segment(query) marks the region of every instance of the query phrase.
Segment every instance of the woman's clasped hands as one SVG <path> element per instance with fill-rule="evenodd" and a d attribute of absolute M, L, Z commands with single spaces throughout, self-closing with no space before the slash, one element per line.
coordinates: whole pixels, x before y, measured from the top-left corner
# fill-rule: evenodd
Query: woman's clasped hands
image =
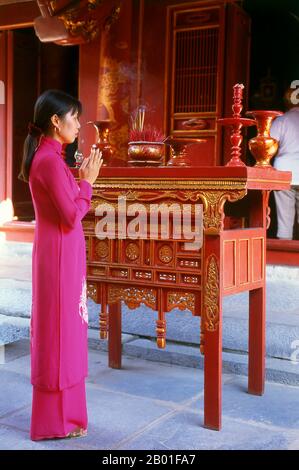
<path fill-rule="evenodd" d="M 80 180 L 84 180 L 88 181 L 91 185 L 95 182 L 99 174 L 100 169 L 103 163 L 102 152 L 97 148 L 92 148 L 91 151 L 90 156 L 84 159 L 79 169 L 79 176 Z"/>

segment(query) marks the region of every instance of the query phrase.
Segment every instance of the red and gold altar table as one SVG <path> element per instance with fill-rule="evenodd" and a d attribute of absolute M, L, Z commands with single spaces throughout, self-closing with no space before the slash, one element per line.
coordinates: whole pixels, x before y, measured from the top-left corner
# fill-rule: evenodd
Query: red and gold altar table
<path fill-rule="evenodd" d="M 86 238 L 88 294 L 94 301 L 101 304 L 100 323 L 100 337 L 109 339 L 109 367 L 121 369 L 121 300 L 133 309 L 143 303 L 159 313 L 156 327 L 158 348 L 166 347 L 166 323 L 165 314 L 174 308 L 189 309 L 194 316 L 200 317 L 200 350 L 204 357 L 204 426 L 218 431 L 221 427 L 222 365 L 222 297 L 249 290 L 249 343 L 248 366 L 248 392 L 257 395 L 263 395 L 265 374 L 265 275 L 266 231 L 269 220 L 268 199 L 270 190 L 281 190 L 290 188 L 291 173 L 278 171 L 272 168 L 237 167 L 161 167 L 153 168 L 121 167 L 104 167 L 94 185 L 92 209 L 82 221 Z M 103 215 L 98 215 L 97 208 L 104 203 L 118 211 L 119 196 L 126 199 L 126 211 L 133 204 L 139 204 L 149 213 L 153 204 L 164 204 L 168 207 L 175 203 L 178 211 L 185 204 L 202 204 L 203 214 L 203 245 L 195 250 L 182 238 L 174 237 L 173 233 L 166 239 L 148 237 L 149 223 L 147 219 L 145 232 L 142 238 L 127 238 L 117 229 L 115 235 L 108 233 L 106 238 L 100 239 L 96 236 L 96 228 Z M 241 228 L 226 229 L 225 217 L 228 208 L 240 204 Z M 132 218 L 132 213 L 126 219 L 127 228 Z"/>

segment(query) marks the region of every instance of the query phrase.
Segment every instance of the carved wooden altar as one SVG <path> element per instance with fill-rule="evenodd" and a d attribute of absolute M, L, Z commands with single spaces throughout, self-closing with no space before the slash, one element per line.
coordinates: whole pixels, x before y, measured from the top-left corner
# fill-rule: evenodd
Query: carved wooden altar
<path fill-rule="evenodd" d="M 96 302 L 101 304 L 100 323 L 100 338 L 109 340 L 109 367 L 121 369 L 121 300 L 133 310 L 142 303 L 159 312 L 156 328 L 158 348 L 166 347 L 166 323 L 165 314 L 174 308 L 189 309 L 193 315 L 200 317 L 200 350 L 204 357 L 204 423 L 206 427 L 217 430 L 221 428 L 222 323 L 222 300 L 224 296 L 249 290 L 249 344 L 248 393 L 263 395 L 265 368 L 265 275 L 266 229 L 269 219 L 267 205 L 270 190 L 289 188 L 290 172 L 278 172 L 272 168 L 263 169 L 243 167 L 126 168 L 103 168 L 100 177 L 94 185 L 92 209 L 84 219 L 83 224 L 86 239 L 87 259 L 88 295 Z M 126 196 L 127 204 L 140 203 L 149 208 L 150 203 L 163 203 L 167 204 L 202 203 L 204 216 L 204 235 L 202 248 L 195 251 L 189 251 L 184 242 L 172 237 L 166 240 L 156 239 L 121 239 L 118 234 L 115 239 L 98 239 L 95 234 L 95 226 L 100 218 L 94 214 L 98 205 L 107 202 L 116 208 L 119 195 Z M 243 228 L 224 230 L 225 204 L 228 200 L 232 205 L 247 197 L 246 212 L 242 213 Z"/>

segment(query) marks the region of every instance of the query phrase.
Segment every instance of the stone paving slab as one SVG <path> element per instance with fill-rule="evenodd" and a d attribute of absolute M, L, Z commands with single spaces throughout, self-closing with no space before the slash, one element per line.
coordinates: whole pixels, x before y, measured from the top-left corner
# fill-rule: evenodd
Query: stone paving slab
<path fill-rule="evenodd" d="M 287 449 L 295 440 L 294 434 L 288 433 L 282 433 L 276 430 L 268 429 L 261 429 L 253 423 L 231 420 L 225 417 L 223 419 L 223 429 L 219 432 L 206 429 L 203 426 L 203 416 L 184 410 L 170 417 L 162 423 L 158 423 L 143 433 L 138 435 L 133 439 L 122 442 L 118 448 L 128 450 L 136 450 L 140 449 L 153 450 L 256 450 L 279 449 Z"/>
<path fill-rule="evenodd" d="M 31 388 L 29 376 L 30 355 L 26 353 L 26 345 L 24 340 L 22 344 L 14 345 L 10 346 L 9 359 L 7 363 L 0 365 L 0 449 L 47 449 L 51 450 L 68 449 L 150 450 L 249 449 L 299 449 L 299 388 L 267 382 L 265 396 L 258 397 L 246 394 L 246 378 L 224 373 L 223 380 L 223 427 L 220 433 L 203 428 L 203 371 L 174 365 L 155 363 L 135 358 L 123 357 L 123 370 L 109 369 L 107 365 L 107 352 L 89 350 L 90 374 L 87 383 L 87 396 L 89 420 L 88 436 L 78 439 L 63 439 L 38 442 L 32 442 L 29 437 L 31 405 Z"/>

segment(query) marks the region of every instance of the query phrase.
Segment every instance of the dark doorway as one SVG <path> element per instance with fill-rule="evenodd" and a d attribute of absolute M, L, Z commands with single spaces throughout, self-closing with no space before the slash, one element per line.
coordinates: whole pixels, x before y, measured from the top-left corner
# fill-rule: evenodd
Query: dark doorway
<path fill-rule="evenodd" d="M 268 106 L 264 109 L 280 109 L 284 106 L 283 99 L 283 93 L 292 80 L 299 79 L 299 64 L 297 60 L 299 52 L 299 4 L 298 0 L 245 0 L 243 4 L 244 9 L 248 12 L 252 20 L 250 71 L 249 105 L 256 108 L 263 106 Z"/>
<path fill-rule="evenodd" d="M 23 142 L 27 134 L 27 125 L 33 118 L 33 112 L 34 104 L 39 94 L 50 88 L 60 89 L 78 97 L 78 61 L 79 51 L 78 46 L 64 47 L 49 43 L 50 44 L 41 43 L 36 36 L 32 28 L 14 30 L 13 37 L 13 180 L 12 184 L 13 190 L 12 198 L 15 214 L 20 221 L 30 221 L 34 219 L 34 211 L 28 184 L 18 180 L 22 157 Z"/>

